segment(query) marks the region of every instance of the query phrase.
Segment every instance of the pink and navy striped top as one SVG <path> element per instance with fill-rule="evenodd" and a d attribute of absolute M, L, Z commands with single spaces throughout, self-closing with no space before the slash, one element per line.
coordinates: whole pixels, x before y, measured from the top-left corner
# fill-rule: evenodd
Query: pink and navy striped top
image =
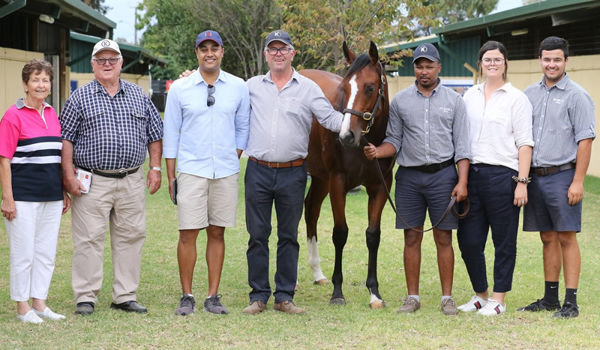
<path fill-rule="evenodd" d="M 13 197 L 15 201 L 41 202 L 63 200 L 61 177 L 61 155 L 62 145 L 60 125 L 55 110 L 48 104 L 44 103 L 42 116 L 34 109 L 25 106 L 23 99 L 19 99 L 16 103 L 9 108 L 0 122 L 0 156 L 11 159 L 11 168 Z"/>

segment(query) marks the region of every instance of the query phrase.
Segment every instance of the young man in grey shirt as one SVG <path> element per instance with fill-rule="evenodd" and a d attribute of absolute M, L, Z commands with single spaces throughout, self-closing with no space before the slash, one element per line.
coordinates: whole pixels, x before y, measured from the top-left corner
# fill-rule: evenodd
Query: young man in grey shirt
<path fill-rule="evenodd" d="M 595 120 L 593 103 L 589 94 L 580 86 L 571 80 L 565 70 L 569 55 L 568 42 L 562 38 L 551 36 L 541 42 L 539 52 L 540 63 L 544 76 L 541 81 L 530 86 L 524 91 L 533 106 L 533 134 L 535 145 L 533 149 L 531 172 L 532 179 L 529 188 L 529 201 L 524 210 L 524 231 L 540 231 L 540 237 L 543 244 L 543 258 L 545 281 L 545 297 L 517 310 L 526 311 L 558 310 L 553 317 L 562 318 L 577 317 L 579 313 L 576 298 L 581 266 L 581 257 L 576 235 L 581 229 L 582 201 L 584 190 L 584 180 L 590 160 L 592 142 L 595 137 Z M 558 296 L 558 288 L 561 266 L 562 264 L 566 289 L 565 298 L 562 308 Z"/>

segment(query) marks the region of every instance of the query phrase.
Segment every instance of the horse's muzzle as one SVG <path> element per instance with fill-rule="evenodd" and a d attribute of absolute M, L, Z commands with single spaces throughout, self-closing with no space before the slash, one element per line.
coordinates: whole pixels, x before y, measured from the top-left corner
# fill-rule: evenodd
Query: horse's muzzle
<path fill-rule="evenodd" d="M 348 147 L 359 147 L 360 145 L 360 135 L 357 136 L 355 133 L 350 130 L 349 130 L 343 134 L 339 135 L 340 142 L 341 142 L 343 146 Z"/>

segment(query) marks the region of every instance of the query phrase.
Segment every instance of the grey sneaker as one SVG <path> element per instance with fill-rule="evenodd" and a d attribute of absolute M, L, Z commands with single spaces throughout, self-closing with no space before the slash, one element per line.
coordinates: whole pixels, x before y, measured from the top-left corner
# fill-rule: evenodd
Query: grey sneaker
<path fill-rule="evenodd" d="M 205 299 L 204 304 L 204 311 L 205 311 L 216 314 L 228 314 L 228 310 L 221 304 L 220 300 L 220 296 L 216 295 L 218 294 L 214 294 Z"/>
<path fill-rule="evenodd" d="M 175 314 L 184 316 L 189 315 L 194 313 L 195 309 L 195 301 L 192 295 L 186 294 L 184 294 L 181 298 L 179 303 L 179 307 L 175 310 Z"/>
<path fill-rule="evenodd" d="M 446 299 L 441 302 L 441 309 L 444 314 L 450 316 L 457 315 L 459 312 L 453 299 L 452 300 L 452 297 Z"/>
<path fill-rule="evenodd" d="M 397 310 L 400 313 L 411 313 L 416 311 L 421 308 L 420 307 L 420 303 L 417 299 L 413 297 L 407 296 L 404 301 L 403 305 Z"/>

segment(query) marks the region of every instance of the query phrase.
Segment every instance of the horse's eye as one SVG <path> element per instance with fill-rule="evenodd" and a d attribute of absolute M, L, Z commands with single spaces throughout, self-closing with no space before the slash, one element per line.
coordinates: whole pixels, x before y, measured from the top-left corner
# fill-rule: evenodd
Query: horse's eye
<path fill-rule="evenodd" d="M 371 94 L 375 91 L 375 87 L 374 85 L 370 85 L 366 87 L 366 92 L 367 94 Z"/>

